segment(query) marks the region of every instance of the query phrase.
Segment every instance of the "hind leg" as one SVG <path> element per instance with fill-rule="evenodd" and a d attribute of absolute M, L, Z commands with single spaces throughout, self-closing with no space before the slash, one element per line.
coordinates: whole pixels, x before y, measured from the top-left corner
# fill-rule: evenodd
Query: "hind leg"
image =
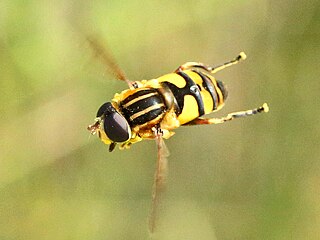
<path fill-rule="evenodd" d="M 245 117 L 254 115 L 258 113 L 267 112 L 269 111 L 269 108 L 267 104 L 265 102 L 262 106 L 251 110 L 243 111 L 236 112 L 228 114 L 226 117 L 218 118 L 207 118 L 209 119 L 202 118 L 198 118 L 184 125 L 196 125 L 211 124 L 215 124 L 224 123 L 224 122 L 233 120 L 233 119 Z"/>
<path fill-rule="evenodd" d="M 242 60 L 246 60 L 246 56 L 244 52 L 241 52 L 237 57 L 232 60 L 225 63 L 221 65 L 215 67 L 207 66 L 205 64 L 198 62 L 188 62 L 178 67 L 175 71 L 177 74 L 177 72 L 192 69 L 203 69 L 212 73 L 215 73 L 238 63 Z"/>

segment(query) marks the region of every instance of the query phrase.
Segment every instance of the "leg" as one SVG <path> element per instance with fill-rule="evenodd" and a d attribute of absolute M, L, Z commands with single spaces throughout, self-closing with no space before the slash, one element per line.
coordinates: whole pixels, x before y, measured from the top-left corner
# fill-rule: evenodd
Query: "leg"
<path fill-rule="evenodd" d="M 212 67 L 204 65 L 203 63 L 195 62 L 188 62 L 178 67 L 175 71 L 176 72 L 177 72 L 194 68 L 198 68 L 203 69 L 210 72 L 214 74 L 215 73 L 228 67 L 238 63 L 239 62 L 246 59 L 246 56 L 244 52 L 241 52 L 236 58 L 230 61 L 216 67 Z"/>
<path fill-rule="evenodd" d="M 232 120 L 236 118 L 246 117 L 249 116 L 254 115 L 258 113 L 264 112 L 268 112 L 269 110 L 269 108 L 267 104 L 265 102 L 261 107 L 254 109 L 245 111 L 241 111 L 228 114 L 226 117 L 218 118 L 209 118 L 211 119 L 198 118 L 184 125 L 193 125 L 212 124 L 217 124 Z"/>
<path fill-rule="evenodd" d="M 230 61 L 223 64 L 222 65 L 211 68 L 211 73 L 213 74 L 219 71 L 236 64 L 240 62 L 241 60 L 245 60 L 246 58 L 246 54 L 243 52 L 241 52 L 237 57 Z"/>
<path fill-rule="evenodd" d="M 210 67 L 203 64 L 204 63 L 196 62 L 187 62 L 177 68 L 175 71 L 176 74 L 177 72 L 191 69 L 196 68 L 200 68 L 205 70 L 211 72 Z"/>

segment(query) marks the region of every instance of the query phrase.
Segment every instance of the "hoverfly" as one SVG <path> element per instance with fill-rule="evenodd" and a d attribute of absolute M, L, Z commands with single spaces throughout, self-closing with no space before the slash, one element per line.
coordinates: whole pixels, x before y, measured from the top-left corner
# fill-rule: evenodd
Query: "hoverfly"
<path fill-rule="evenodd" d="M 168 151 L 163 140 L 169 138 L 174 134 L 173 130 L 181 126 L 223 123 L 234 119 L 253 115 L 264 112 L 268 112 L 268 105 L 265 103 L 260 107 L 250 110 L 235 112 L 221 118 L 203 118 L 202 116 L 219 110 L 223 107 L 228 93 L 223 83 L 212 76 L 219 71 L 236 64 L 245 59 L 246 55 L 242 52 L 234 59 L 216 67 L 207 66 L 198 62 L 188 62 L 180 66 L 173 72 L 151 80 L 131 81 L 126 77 L 124 73 L 118 66 L 112 56 L 102 44 L 94 38 L 89 38 L 89 43 L 96 53 L 104 62 L 108 68 L 115 76 L 119 80 L 125 81 L 129 88 L 120 93 L 116 93 L 110 102 L 103 103 L 98 110 L 93 124 L 86 128 L 93 134 L 97 134 L 101 141 L 109 145 L 109 151 L 112 152 L 118 143 L 120 149 L 128 149 L 134 143 L 147 139 L 155 140 L 157 147 L 157 161 L 152 194 L 152 206 L 149 221 L 149 231 L 154 233 L 157 207 L 159 200 L 159 195 L 163 188 L 166 175 Z"/>

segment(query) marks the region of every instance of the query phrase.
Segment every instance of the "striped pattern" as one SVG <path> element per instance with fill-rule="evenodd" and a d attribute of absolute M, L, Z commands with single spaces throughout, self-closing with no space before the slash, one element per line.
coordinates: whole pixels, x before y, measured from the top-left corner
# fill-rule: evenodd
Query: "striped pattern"
<path fill-rule="evenodd" d="M 196 99 L 198 107 L 198 110 L 199 116 L 204 115 L 204 107 L 202 99 L 200 94 L 200 90 L 196 83 L 184 72 L 181 71 L 175 74 L 182 76 L 186 83 L 184 87 L 182 88 L 177 87 L 175 84 L 168 82 L 163 82 L 163 84 L 167 86 L 170 89 L 174 96 L 178 105 L 176 112 L 176 113 L 178 117 L 181 113 L 184 107 L 184 99 L 185 95 L 191 95 Z"/>
<path fill-rule="evenodd" d="M 132 94 L 128 96 L 120 102 L 120 111 L 127 120 L 131 127 L 139 126 L 141 128 L 153 126 L 160 123 L 166 111 L 173 105 L 175 112 L 180 124 L 185 124 L 203 115 L 219 109 L 223 105 L 224 99 L 223 92 L 214 77 L 211 76 L 209 72 L 198 70 L 187 70 L 165 75 L 158 79 L 162 86 L 162 89 L 148 88 L 137 88 Z"/>
<path fill-rule="evenodd" d="M 120 109 L 122 113 L 128 121 L 132 127 L 140 125 L 144 125 L 148 123 L 153 120 L 157 120 L 157 117 L 162 116 L 166 109 L 163 99 L 156 89 L 149 89 L 143 88 L 145 89 L 139 89 L 131 95 L 129 96 L 120 103 L 121 109 Z"/>
<path fill-rule="evenodd" d="M 175 112 L 181 124 L 185 124 L 203 115 L 219 109 L 223 106 L 224 101 L 224 97 L 219 85 L 214 77 L 210 75 L 210 72 L 199 70 L 190 70 L 178 71 L 178 72 L 165 75 L 159 78 L 159 80 L 163 86 L 171 91 L 174 97 L 175 101 Z"/>
<path fill-rule="evenodd" d="M 198 108 L 198 116 L 204 115 L 204 102 L 200 93 L 202 91 L 200 86 L 196 84 L 192 77 L 188 75 L 187 71 L 179 71 L 181 72 L 173 73 L 183 77 L 186 84 L 183 88 L 179 87 L 172 83 L 168 81 L 163 81 L 163 84 L 169 88 L 173 94 L 178 104 L 178 109 L 176 112 L 178 116 L 181 113 L 184 107 L 184 98 L 186 95 L 190 95 L 194 97 L 197 102 Z M 224 101 L 223 96 L 220 89 L 217 85 L 215 79 L 206 73 L 202 71 L 193 70 L 192 72 L 196 74 L 201 78 L 202 82 L 201 84 L 203 89 L 210 93 L 213 103 L 213 107 L 212 111 L 216 110 Z"/>
<path fill-rule="evenodd" d="M 195 71 L 194 69 L 193 73 L 194 72 L 200 76 L 203 82 L 202 85 L 210 94 L 212 98 L 213 102 L 213 111 L 216 110 L 218 105 L 220 101 L 219 96 L 217 93 L 215 86 L 214 87 L 212 80 L 204 73 L 199 71 Z"/>

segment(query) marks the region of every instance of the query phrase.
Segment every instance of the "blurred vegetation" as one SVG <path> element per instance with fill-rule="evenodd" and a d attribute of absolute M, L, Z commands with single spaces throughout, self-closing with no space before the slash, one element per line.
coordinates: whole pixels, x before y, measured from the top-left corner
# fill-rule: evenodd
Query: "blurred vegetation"
<path fill-rule="evenodd" d="M 162 239 L 320 239 L 320 170 L 319 155 L 320 125 L 317 118 L 320 113 L 319 96 L 320 2 L 315 0 L 289 1 L 262 0 L 230 1 L 67 1 L 3 0 L 0 4 L 0 66 L 1 110 L 0 127 L 1 136 L 0 153 L 0 240 L 27 239 L 148 239 L 147 225 L 156 155 L 155 142 L 147 141 L 134 145 L 130 151 L 116 151 L 112 153 L 95 137 L 90 137 L 85 127 L 92 122 L 99 105 L 127 86 L 122 82 L 113 80 L 113 76 L 106 74 L 105 67 L 93 54 L 85 40 L 86 34 L 96 34 L 107 42 L 120 65 L 132 80 L 149 79 L 170 72 L 185 61 L 199 61 L 214 65 L 222 63 L 234 57 L 241 51 L 245 51 L 249 59 L 216 75 L 228 85 L 229 98 L 224 109 L 214 115 L 223 116 L 229 112 L 253 108 L 267 101 L 271 109 L 270 113 L 215 126 L 180 127 L 175 136 L 166 142 L 170 150 L 168 187 L 160 216 L 157 236 Z"/>

